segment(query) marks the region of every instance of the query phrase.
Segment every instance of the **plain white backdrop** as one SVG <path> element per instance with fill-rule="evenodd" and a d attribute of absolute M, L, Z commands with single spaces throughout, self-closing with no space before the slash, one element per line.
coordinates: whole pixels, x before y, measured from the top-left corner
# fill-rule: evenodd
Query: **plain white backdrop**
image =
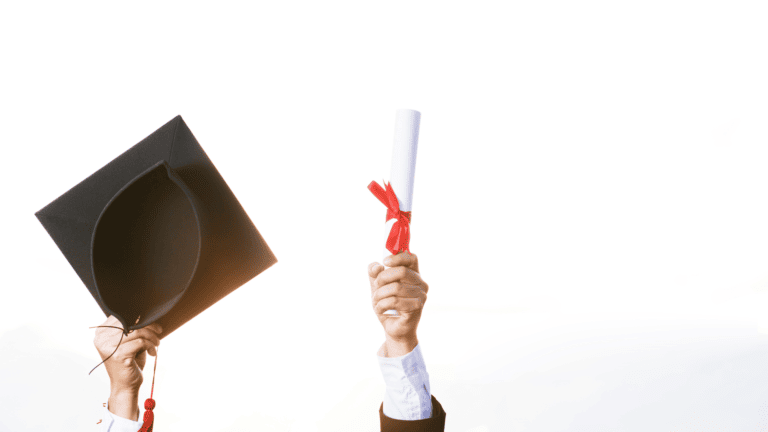
<path fill-rule="evenodd" d="M 105 320 L 91 296 L 33 214 L 173 117 L 180 113 L 277 256 L 278 263 L 162 341 L 157 372 L 156 431 L 376 431 L 383 386 L 375 356 L 384 334 L 371 310 L 366 266 L 380 257 L 385 209 L 365 187 L 387 175 L 396 108 L 412 108 L 423 113 L 414 193 L 412 251 L 418 254 L 430 291 L 419 332 L 433 392 L 448 412 L 446 431 L 768 431 L 768 14 L 763 1 L 407 2 L 4 2 L 0 8 L 0 140 L 2 147 L 2 298 L 0 302 L 0 431 L 94 431 L 109 390 L 105 369 L 86 375 L 99 360 L 88 328 Z M 150 393 L 146 378 L 141 401 Z"/>

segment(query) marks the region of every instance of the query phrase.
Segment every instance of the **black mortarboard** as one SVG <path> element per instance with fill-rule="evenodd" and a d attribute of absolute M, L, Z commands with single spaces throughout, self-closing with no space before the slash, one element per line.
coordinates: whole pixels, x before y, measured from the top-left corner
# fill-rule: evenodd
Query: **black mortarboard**
<path fill-rule="evenodd" d="M 275 263 L 276 258 L 181 117 L 178 116 L 35 214 L 89 290 L 105 314 L 116 316 L 126 331 L 140 328 L 155 322 L 162 326 L 164 337 Z"/>

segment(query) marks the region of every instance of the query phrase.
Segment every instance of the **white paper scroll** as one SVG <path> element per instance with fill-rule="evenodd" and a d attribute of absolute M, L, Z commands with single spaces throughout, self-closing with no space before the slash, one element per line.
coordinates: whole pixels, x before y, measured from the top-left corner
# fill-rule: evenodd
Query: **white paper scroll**
<path fill-rule="evenodd" d="M 407 109 L 398 109 L 396 115 L 394 141 L 393 146 L 389 181 L 398 199 L 400 211 L 411 211 L 412 207 L 414 183 L 420 119 L 420 112 Z M 385 231 L 385 242 L 396 219 L 392 219 L 386 222 Z M 399 316 L 395 310 L 388 310 L 383 314 L 395 317 Z M 391 256 L 391 252 L 384 248 L 384 257 Z"/>

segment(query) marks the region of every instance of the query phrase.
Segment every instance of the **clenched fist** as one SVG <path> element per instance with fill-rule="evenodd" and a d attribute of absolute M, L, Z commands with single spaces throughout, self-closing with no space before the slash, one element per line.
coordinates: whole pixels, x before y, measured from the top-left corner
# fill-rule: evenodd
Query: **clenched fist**
<path fill-rule="evenodd" d="M 97 328 L 94 340 L 94 344 L 102 359 L 108 359 L 103 363 L 110 379 L 111 391 L 109 401 L 109 410 L 113 413 L 128 419 L 138 419 L 138 393 L 143 380 L 142 371 L 147 359 L 147 353 L 155 357 L 160 342 L 159 335 L 163 329 L 157 324 L 152 324 L 146 327 L 132 331 L 121 339 L 122 331 L 114 328 Z M 122 327 L 121 323 L 112 315 L 101 325 L 106 326 Z"/>
<path fill-rule="evenodd" d="M 426 301 L 429 288 L 419 273 L 418 256 L 405 252 L 385 258 L 384 263 L 391 268 L 386 269 L 381 264 L 374 262 L 368 266 L 369 281 L 371 286 L 372 306 L 386 333 L 386 340 L 378 354 L 385 357 L 397 357 L 409 353 L 418 343 L 416 331 L 421 317 L 422 310 Z M 396 317 L 384 315 L 384 311 L 395 309 L 400 316 Z"/>

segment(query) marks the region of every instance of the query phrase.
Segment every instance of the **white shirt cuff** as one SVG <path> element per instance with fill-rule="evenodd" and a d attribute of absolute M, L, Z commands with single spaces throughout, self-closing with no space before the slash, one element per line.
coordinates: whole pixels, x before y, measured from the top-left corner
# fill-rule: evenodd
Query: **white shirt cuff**
<path fill-rule="evenodd" d="M 135 421 L 124 418 L 112 413 L 108 409 L 108 402 L 104 409 L 102 421 L 100 424 L 101 427 L 100 432 L 137 432 L 143 426 L 143 421 Z"/>
<path fill-rule="evenodd" d="M 431 394 L 429 378 L 419 345 L 417 345 L 411 352 L 403 356 L 392 358 L 377 356 L 386 387 L 383 403 L 383 412 L 389 418 L 401 420 L 417 420 L 430 418 L 432 414 Z"/>

